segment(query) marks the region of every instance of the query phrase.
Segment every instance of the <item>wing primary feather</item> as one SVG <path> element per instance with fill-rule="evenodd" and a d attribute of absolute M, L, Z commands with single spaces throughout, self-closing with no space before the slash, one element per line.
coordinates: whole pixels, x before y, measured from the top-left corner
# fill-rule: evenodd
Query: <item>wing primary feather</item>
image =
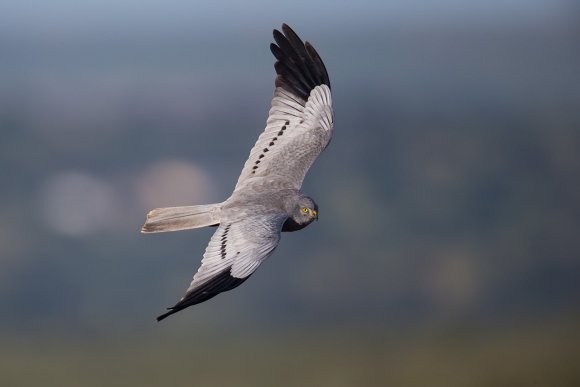
<path fill-rule="evenodd" d="M 320 85 L 325 84 L 330 88 L 330 84 L 327 72 L 325 67 L 317 52 L 308 42 L 304 43 L 292 29 L 287 25 L 283 23 L 282 28 L 283 33 L 277 30 L 273 30 L 273 36 L 276 43 L 272 43 L 270 48 L 277 61 L 275 64 L 275 68 L 278 75 L 275 82 L 276 87 L 280 87 L 285 90 L 294 94 L 306 102 L 308 98 L 311 90 Z"/>
<path fill-rule="evenodd" d="M 326 84 L 331 90 L 331 86 L 327 70 L 320 56 L 315 49 L 309 42 L 305 42 L 305 48 L 314 62 L 316 63 L 316 68 L 320 75 L 321 79 L 321 84 Z"/>
<path fill-rule="evenodd" d="M 312 89 L 304 79 L 299 77 L 295 76 L 294 71 L 290 69 L 286 63 L 279 61 L 275 62 L 275 69 L 279 77 L 281 77 L 284 82 L 285 83 L 293 87 L 292 91 L 298 91 L 300 96 L 305 100 L 307 100 L 310 90 Z"/>
<path fill-rule="evenodd" d="M 186 294 L 183 299 L 172 307 L 168 308 L 169 311 L 157 317 L 157 321 L 160 321 L 173 314 L 190 306 L 198 304 L 208 300 L 220 293 L 234 289 L 240 285 L 249 278 L 251 274 L 244 278 L 238 278 L 231 275 L 231 267 L 227 268 L 197 288 Z"/>
<path fill-rule="evenodd" d="M 317 73 L 316 69 L 312 66 L 312 62 L 309 57 L 309 55 L 305 48 L 305 44 L 291 28 L 287 24 L 283 24 L 282 29 L 288 41 L 294 50 L 295 54 L 299 59 L 297 64 L 301 69 L 305 77 L 309 78 L 311 84 L 318 85 L 321 80 L 317 77 Z"/>
<path fill-rule="evenodd" d="M 295 80 L 305 86 L 308 91 L 311 85 L 316 84 L 316 80 L 313 79 L 305 63 L 308 58 L 301 57 L 297 50 L 287 38 L 283 34 L 276 30 L 274 30 L 274 38 L 280 50 L 282 55 L 277 64 L 279 63 L 284 64 L 288 73 L 286 74 L 290 80 L 290 78 L 295 78 Z M 304 47 L 302 42 L 300 42 L 304 51 Z"/>

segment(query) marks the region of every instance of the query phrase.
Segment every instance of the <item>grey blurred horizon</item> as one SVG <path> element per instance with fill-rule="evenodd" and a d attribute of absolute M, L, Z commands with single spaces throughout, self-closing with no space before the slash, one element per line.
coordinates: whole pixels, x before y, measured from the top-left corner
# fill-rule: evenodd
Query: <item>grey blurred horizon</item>
<path fill-rule="evenodd" d="M 179 386 L 194 374 L 202 385 L 234 380 L 237 385 L 271 385 L 286 368 L 276 364 L 266 376 L 250 372 L 251 356 L 215 382 L 211 360 L 226 352 L 229 366 L 251 346 L 256 360 L 280 359 L 298 369 L 281 385 L 499 385 L 529 385 L 530 380 L 575 386 L 580 375 L 572 366 L 578 354 L 580 283 L 580 51 L 578 47 L 580 6 L 573 1 L 362 1 L 357 3 L 324 1 L 256 2 L 247 3 L 170 1 L 6 2 L 0 6 L 0 176 L 0 339 L 7 343 L 0 352 L 0 385 L 32 385 L 43 379 L 59 385 L 111 385 L 107 372 L 117 376 L 119 385 L 142 385 L 157 361 Z M 253 143 L 263 129 L 273 90 L 272 30 L 285 22 L 318 49 L 330 73 L 335 111 L 335 138 L 307 176 L 303 190 L 320 205 L 320 222 L 298 233 L 285 234 L 275 254 L 242 286 L 157 324 L 154 317 L 179 299 L 196 269 L 213 229 L 143 237 L 138 232 L 147 211 L 155 207 L 219 202 L 228 197 Z M 200 362 L 185 368 L 188 356 Z M 46 359 L 56 371 L 45 371 Z M 518 363 L 508 372 L 503 364 Z"/>

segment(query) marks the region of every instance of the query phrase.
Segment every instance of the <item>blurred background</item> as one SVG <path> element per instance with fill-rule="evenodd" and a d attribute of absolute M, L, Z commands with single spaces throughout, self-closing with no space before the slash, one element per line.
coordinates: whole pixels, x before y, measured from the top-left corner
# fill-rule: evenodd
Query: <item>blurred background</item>
<path fill-rule="evenodd" d="M 104 0 L 92 2 L 23 0 L 0 4 L 0 385 L 7 386 L 130 386 L 134 385 L 339 386 L 580 386 L 580 179 L 580 6 L 572 0 L 374 1 L 213 2 Z M 228 197 L 253 143 L 265 126 L 274 80 L 271 31 L 286 21 L 304 39 L 313 43 L 325 61 L 331 77 L 335 110 L 335 138 L 309 174 L 302 189 L 320 205 L 320 222 L 299 233 L 285 234 L 275 254 L 242 286 L 158 323 L 153 319 L 180 298 L 196 269 L 213 230 L 154 235 L 138 234 L 147 211 L 155 207 L 218 202 Z"/>

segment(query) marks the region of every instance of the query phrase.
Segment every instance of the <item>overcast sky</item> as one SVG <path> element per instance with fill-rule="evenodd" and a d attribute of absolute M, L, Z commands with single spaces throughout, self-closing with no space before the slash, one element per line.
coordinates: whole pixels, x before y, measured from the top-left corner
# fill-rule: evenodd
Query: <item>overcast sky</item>
<path fill-rule="evenodd" d="M 71 34 L 91 34 L 106 31 L 110 33 L 161 33 L 187 31 L 202 32 L 216 28 L 220 30 L 243 30 L 247 33 L 269 29 L 285 21 L 302 29 L 316 25 L 328 29 L 383 25 L 407 25 L 437 23 L 453 24 L 528 23 L 548 23 L 569 17 L 575 1 L 561 0 L 441 0 L 437 1 L 423 0 L 410 1 L 402 0 L 368 0 L 360 2 L 324 0 L 320 1 L 296 0 L 289 2 L 276 2 L 269 0 L 245 2 L 220 1 L 160 0 L 111 0 L 89 1 L 61 0 L 46 1 L 42 0 L 4 0 L 0 6 L 0 32 L 6 37 Z"/>

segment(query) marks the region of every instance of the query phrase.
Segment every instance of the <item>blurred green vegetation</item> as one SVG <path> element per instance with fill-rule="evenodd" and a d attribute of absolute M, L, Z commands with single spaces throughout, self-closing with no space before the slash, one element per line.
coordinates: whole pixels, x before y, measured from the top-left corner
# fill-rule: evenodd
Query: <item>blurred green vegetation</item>
<path fill-rule="evenodd" d="M 580 368 L 576 365 L 580 354 L 580 326 L 578 316 L 568 316 L 564 319 L 551 319 L 540 326 L 522 322 L 507 326 L 430 326 L 426 329 L 379 330 L 367 327 L 345 327 L 339 329 L 291 331 L 262 333 L 234 332 L 223 333 L 213 332 L 174 331 L 166 336 L 156 334 L 145 336 L 138 333 L 100 339 L 45 337 L 3 337 L 0 352 L 0 384 L 4 386 L 144 386 L 148 385 L 203 386 L 375 386 L 437 387 L 540 386 L 574 387 L 580 382 Z"/>

